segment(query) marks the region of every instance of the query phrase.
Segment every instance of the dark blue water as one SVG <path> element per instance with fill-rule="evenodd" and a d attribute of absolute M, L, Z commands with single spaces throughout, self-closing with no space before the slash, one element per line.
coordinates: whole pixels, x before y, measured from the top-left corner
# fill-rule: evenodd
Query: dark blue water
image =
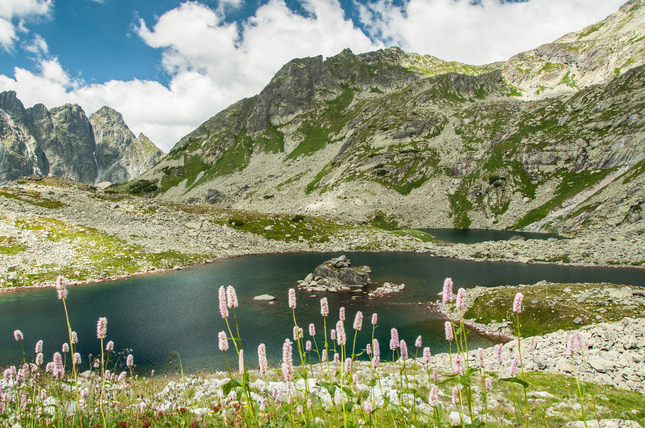
<path fill-rule="evenodd" d="M 544 233 L 524 232 L 500 230 L 474 229 L 417 229 L 433 236 L 437 239 L 442 241 L 454 243 L 463 243 L 470 244 L 488 241 L 500 241 L 507 240 L 515 236 L 520 236 L 526 239 L 537 239 L 544 240 L 552 238 L 559 239 L 563 239 L 559 235 Z"/>
<path fill-rule="evenodd" d="M 131 349 L 139 372 L 143 374 L 154 368 L 157 372 L 165 370 L 169 353 L 178 351 L 186 371 L 225 369 L 223 354 L 217 349 L 217 333 L 227 328 L 218 311 L 218 286 L 234 285 L 240 301 L 237 315 L 248 365 L 255 366 L 257 345 L 264 342 L 272 363 L 278 363 L 284 338 L 292 338 L 293 319 L 287 304 L 288 289 L 293 287 L 319 264 L 337 254 L 304 253 L 248 256 L 217 261 L 210 264 L 181 271 L 134 277 L 124 280 L 70 287 L 67 301 L 72 327 L 79 335 L 79 350 L 86 365 L 90 354 L 100 354 L 99 341 L 96 337 L 96 322 L 100 316 L 108 319 L 108 340 L 114 340 L 116 350 Z M 419 334 L 423 336 L 424 346 L 430 346 L 434 353 L 447 351 L 443 333 L 443 320 L 420 303 L 436 298 L 446 277 L 453 277 L 456 287 L 509 285 L 546 280 L 556 282 L 608 282 L 644 286 L 645 270 L 634 269 L 587 268 L 495 262 L 476 262 L 433 257 L 415 253 L 349 253 L 353 265 L 368 265 L 372 267 L 372 281 L 405 282 L 406 290 L 389 298 L 370 300 L 363 296 L 352 301 L 353 294 L 328 294 L 331 312 L 328 322 L 328 329 L 336 323 L 340 306 L 347 307 L 348 342 L 353 339 L 352 323 L 357 309 L 365 314 L 364 330 L 358 336 L 357 349 L 362 349 L 371 337 L 370 315 L 375 311 L 380 316 L 376 334 L 385 358 L 392 326 L 398 328 L 401 336 L 411 345 Z M 67 341 L 66 325 L 62 302 L 57 299 L 55 289 L 25 290 L 0 296 L 0 366 L 18 363 L 22 358 L 19 344 L 13 339 L 13 330 L 20 329 L 24 333 L 27 361 L 34 361 L 34 345 L 40 339 L 45 341 L 45 361 Z M 311 321 L 316 324 L 320 340 L 323 328 L 319 302 L 322 296 L 299 291 L 296 314 L 308 340 L 307 327 Z M 472 347 L 492 345 L 492 340 L 474 333 L 468 336 Z M 251 300 L 264 292 L 276 296 L 275 304 Z M 226 355 L 235 362 L 234 350 Z"/>

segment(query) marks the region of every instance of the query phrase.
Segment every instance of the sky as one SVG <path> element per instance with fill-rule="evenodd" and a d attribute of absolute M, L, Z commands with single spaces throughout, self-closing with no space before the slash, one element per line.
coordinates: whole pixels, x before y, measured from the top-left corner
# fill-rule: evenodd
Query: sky
<path fill-rule="evenodd" d="M 598 21 L 617 10 L 625 0 L 196 0 L 0 0 L 0 91 L 14 90 L 27 108 L 41 102 L 50 108 L 69 103 L 79 103 L 88 116 L 106 104 L 121 113 L 134 134 L 144 133 L 166 153 L 183 137 L 209 118 L 239 99 L 257 94 L 280 68 L 291 59 L 317 55 L 332 56 L 349 47 L 356 54 L 397 45 L 407 51 L 473 64 L 483 64 L 504 60 Z"/>

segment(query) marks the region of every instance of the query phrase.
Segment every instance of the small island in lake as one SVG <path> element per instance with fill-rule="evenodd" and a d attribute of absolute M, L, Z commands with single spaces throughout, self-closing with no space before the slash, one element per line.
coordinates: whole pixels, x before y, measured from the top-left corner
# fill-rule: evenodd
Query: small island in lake
<path fill-rule="evenodd" d="M 369 293 L 370 298 L 404 290 L 405 284 L 398 285 L 387 282 L 383 284 L 372 283 L 369 275 L 372 271 L 369 266 L 352 267 L 351 260 L 344 255 L 337 257 L 324 262 L 315 269 L 313 273 L 308 274 L 304 280 L 299 281 L 299 287 L 300 287 L 312 292 L 336 292 L 353 291 L 357 292 L 364 291 L 370 284 L 378 287 Z"/>

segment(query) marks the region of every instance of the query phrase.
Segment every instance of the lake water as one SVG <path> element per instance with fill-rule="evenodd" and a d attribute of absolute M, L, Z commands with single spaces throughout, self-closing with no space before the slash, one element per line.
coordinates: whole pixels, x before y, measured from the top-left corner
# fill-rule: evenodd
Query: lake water
<path fill-rule="evenodd" d="M 278 364 L 281 354 L 281 346 L 285 338 L 292 338 L 293 319 L 287 304 L 288 289 L 293 287 L 320 263 L 339 254 L 299 253 L 258 255 L 221 260 L 195 268 L 69 288 L 67 304 L 72 326 L 79 334 L 79 349 L 86 369 L 89 354 L 100 354 L 99 342 L 96 336 L 96 322 L 100 316 L 108 319 L 108 340 L 114 340 L 116 350 L 131 348 L 138 373 L 147 374 L 152 368 L 161 373 L 167 369 L 166 361 L 169 353 L 178 351 L 186 371 L 225 369 L 223 355 L 217 348 L 217 333 L 226 328 L 218 309 L 218 286 L 235 285 L 240 303 L 237 314 L 248 366 L 252 367 L 257 363 L 256 352 L 259 343 L 265 342 L 271 363 Z M 413 253 L 347 253 L 353 264 L 372 266 L 372 281 L 406 283 L 404 292 L 383 299 L 351 298 L 352 294 L 327 294 L 331 311 L 327 329 L 336 324 L 339 307 L 346 306 L 348 341 L 353 339 L 352 321 L 357 310 L 363 311 L 365 318 L 364 327 L 358 338 L 357 349 L 363 349 L 371 336 L 370 316 L 374 312 L 378 313 L 379 321 L 376 335 L 381 344 L 382 358 L 386 360 L 391 327 L 396 327 L 411 347 L 419 334 L 423 336 L 424 346 L 430 346 L 434 354 L 447 351 L 443 328 L 443 320 L 420 303 L 436 298 L 445 277 L 452 277 L 456 287 L 489 286 L 534 283 L 543 280 L 558 282 L 608 282 L 645 286 L 645 271 L 635 269 L 584 268 L 512 263 L 463 261 Z M 0 295 L 0 366 L 19 363 L 22 357 L 19 344 L 13 339 L 13 331 L 19 328 L 24 334 L 27 360 L 34 361 L 34 345 L 41 338 L 45 342 L 45 362 L 67 341 L 64 311 L 54 289 L 48 288 Z M 308 293 L 298 291 L 297 319 L 308 340 L 307 328 L 310 322 L 315 322 L 320 340 L 323 328 L 319 302 L 322 293 L 313 298 Z M 469 347 L 492 346 L 492 340 L 474 333 L 469 336 Z M 275 304 L 254 301 L 252 297 L 266 293 L 276 296 Z M 227 354 L 235 367 L 234 350 Z"/>
<path fill-rule="evenodd" d="M 537 239 L 544 240 L 552 238 L 557 239 L 563 239 L 559 235 L 544 233 L 524 232 L 500 230 L 474 229 L 441 229 L 417 229 L 433 236 L 437 239 L 442 241 L 454 243 L 463 243 L 470 244 L 488 241 L 498 241 L 507 240 L 515 236 L 520 236 L 526 239 Z"/>

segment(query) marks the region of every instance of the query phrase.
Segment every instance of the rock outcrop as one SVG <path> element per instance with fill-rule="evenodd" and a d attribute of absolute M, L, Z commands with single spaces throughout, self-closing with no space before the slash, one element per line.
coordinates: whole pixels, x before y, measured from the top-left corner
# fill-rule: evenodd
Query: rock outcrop
<path fill-rule="evenodd" d="M 367 286 L 370 282 L 369 274 L 372 270 L 367 266 L 353 267 L 350 260 L 344 255 L 326 261 L 320 265 L 298 285 L 310 291 L 317 291 L 334 292 L 343 291 L 360 290 Z"/>
<path fill-rule="evenodd" d="M 136 139 L 123 121 L 121 114 L 107 107 L 102 108 L 88 119 L 82 108 L 74 103 L 49 109 L 41 103 L 26 109 L 13 91 L 0 93 L 0 184 L 33 174 L 59 177 L 87 184 L 94 184 L 105 181 L 122 182 L 137 176 L 155 164 L 164 154 L 142 134 Z"/>
<path fill-rule="evenodd" d="M 142 133 L 137 138 L 127 126 L 121 114 L 114 109 L 104 106 L 90 116 L 90 122 L 93 130 L 96 143 L 96 159 L 99 169 L 95 182 L 101 182 L 106 181 L 114 183 L 126 182 L 137 177 L 153 166 L 163 157 L 163 153 Z"/>

